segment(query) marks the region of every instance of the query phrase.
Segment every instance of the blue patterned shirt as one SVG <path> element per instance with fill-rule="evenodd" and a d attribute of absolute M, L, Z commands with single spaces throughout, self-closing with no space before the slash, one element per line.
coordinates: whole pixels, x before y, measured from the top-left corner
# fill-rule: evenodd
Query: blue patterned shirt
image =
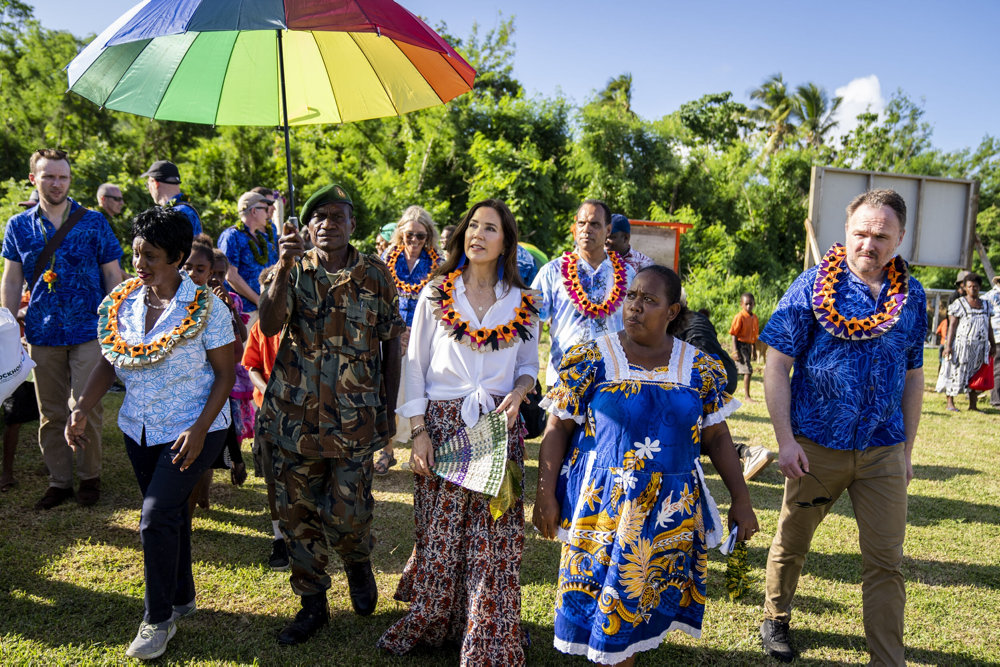
<path fill-rule="evenodd" d="M 185 194 L 181 192 L 169 200 L 168 205 L 184 214 L 188 219 L 192 226 L 195 237 L 203 231 L 199 216 L 195 210 L 188 202 Z"/>
<path fill-rule="evenodd" d="M 97 309 L 106 292 L 100 267 L 104 264 L 117 261 L 123 253 L 110 225 L 102 214 L 92 210 L 87 212 L 68 233 L 54 254 L 54 268 L 57 278 L 52 290 L 37 276 L 32 275 L 36 261 L 48 241 L 56 232 L 55 226 L 42 215 L 40 207 L 36 206 L 9 219 L 5 228 L 2 253 L 4 258 L 21 264 L 25 280 L 31 288 L 31 296 L 25 320 L 25 335 L 29 344 L 43 346 L 75 345 L 94 340 L 97 334 Z M 69 200 L 71 214 L 81 207 L 76 201 Z"/>
<path fill-rule="evenodd" d="M 558 369 L 563 356 L 570 347 L 623 329 L 622 305 L 609 317 L 592 319 L 580 313 L 564 288 L 561 264 L 563 256 L 561 255 L 542 266 L 531 285 L 532 289 L 539 291 L 543 294 L 539 308 L 541 321 L 549 320 L 550 334 L 550 358 L 546 373 L 546 383 L 551 387 L 558 378 Z M 580 283 L 590 300 L 598 303 L 603 302 L 614 284 L 614 270 L 610 260 L 606 257 L 596 270 L 587 262 L 581 259 L 577 264 Z M 635 276 L 635 271 L 626 264 L 626 283 L 630 284 Z"/>
<path fill-rule="evenodd" d="M 923 344 L 927 329 L 926 296 L 920 283 L 910 276 L 908 298 L 895 326 L 883 335 L 865 341 L 849 341 L 835 337 L 822 328 L 814 315 L 811 304 L 812 289 L 818 270 L 817 265 L 799 275 L 782 298 L 760 337 L 769 346 L 794 359 L 790 411 L 792 432 L 829 448 L 840 450 L 863 450 L 873 446 L 891 446 L 905 441 L 902 401 L 906 372 L 923 366 Z M 867 284 L 848 270 L 836 286 L 837 310 L 846 318 L 868 318 L 887 298 L 889 282 L 884 281 L 878 300 L 873 298 Z"/>
<path fill-rule="evenodd" d="M 141 442 L 142 431 L 145 426 L 147 445 L 173 443 L 181 433 L 191 427 L 199 417 L 207 401 L 215 376 L 205 352 L 233 342 L 235 338 L 231 312 L 218 297 L 211 294 L 212 305 L 206 324 L 197 335 L 178 344 L 162 361 L 149 366 L 135 369 L 115 366 L 115 371 L 127 388 L 117 421 L 122 432 L 136 442 Z M 129 345 L 147 344 L 180 324 L 188 314 L 185 308 L 195 296 L 195 284 L 182 271 L 182 281 L 174 297 L 148 334 L 144 334 L 146 307 L 144 300 L 147 287 L 143 286 L 133 292 L 121 304 L 118 316 L 119 332 Z M 208 432 L 229 428 L 230 419 L 228 403 L 215 418 Z"/>
<path fill-rule="evenodd" d="M 433 262 L 425 247 L 411 272 L 409 268 L 404 251 L 397 258 L 395 267 L 389 267 L 391 272 L 401 281 L 416 284 L 424 280 L 438 266 Z M 408 294 L 397 290 L 400 314 L 406 326 L 411 327 L 418 299 L 420 293 Z M 382 261 L 386 261 L 394 247 L 390 247 L 382 254 Z"/>
<path fill-rule="evenodd" d="M 519 273 L 523 282 L 527 285 L 531 285 L 538 272 L 538 267 L 536 264 L 534 256 L 526 249 L 518 244 L 517 249 L 517 264 Z"/>
<path fill-rule="evenodd" d="M 273 240 L 268 239 L 267 232 L 257 232 L 256 238 L 266 240 L 267 252 L 267 260 L 265 265 L 258 264 L 250 247 L 250 240 L 247 234 L 235 226 L 229 227 L 220 234 L 218 241 L 218 246 L 226 255 L 230 263 L 251 289 L 260 294 L 260 287 L 259 278 L 261 271 L 277 263 L 279 255 L 278 246 L 279 235 L 272 223 L 268 222 L 268 226 L 273 234 Z M 257 310 L 257 306 L 240 294 L 244 314 Z"/>

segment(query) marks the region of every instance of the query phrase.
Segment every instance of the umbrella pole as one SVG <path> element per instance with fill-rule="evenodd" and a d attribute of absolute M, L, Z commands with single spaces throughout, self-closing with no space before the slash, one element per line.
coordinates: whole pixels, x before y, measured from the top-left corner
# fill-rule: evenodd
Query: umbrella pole
<path fill-rule="evenodd" d="M 285 151 L 289 214 L 288 218 L 297 229 L 298 221 L 296 216 L 294 188 L 292 178 L 292 170 L 290 148 L 289 126 L 288 119 L 283 53 L 282 30 L 277 31 L 277 38 L 279 62 L 279 74 L 282 110 Z"/>

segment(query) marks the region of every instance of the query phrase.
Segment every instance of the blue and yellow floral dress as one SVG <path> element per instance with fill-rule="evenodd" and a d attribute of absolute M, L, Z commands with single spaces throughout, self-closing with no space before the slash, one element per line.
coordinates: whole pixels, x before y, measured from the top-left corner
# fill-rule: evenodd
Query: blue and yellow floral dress
<path fill-rule="evenodd" d="M 587 656 L 590 660 L 611 665 L 658 646 L 669 631 L 677 629 L 699 638 L 706 594 L 707 551 L 718 544 L 724 528 L 699 463 L 700 429 L 723 421 L 740 403 L 724 392 L 727 379 L 721 362 L 675 337 L 668 366 L 649 371 L 628 362 L 617 333 L 572 347 L 562 359 L 558 382 L 541 403 L 554 415 L 578 423 L 560 473 L 557 496 L 561 506 L 559 537 L 563 542 L 556 606 L 554 646 L 562 652 Z"/>

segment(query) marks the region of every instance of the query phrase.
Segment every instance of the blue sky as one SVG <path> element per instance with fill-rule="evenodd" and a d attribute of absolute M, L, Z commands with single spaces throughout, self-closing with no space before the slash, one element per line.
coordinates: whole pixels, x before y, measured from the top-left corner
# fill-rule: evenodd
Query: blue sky
<path fill-rule="evenodd" d="M 626 0 L 616 2 L 535 0 L 405 0 L 402 4 L 434 25 L 445 21 L 451 33 L 466 37 L 475 21 L 485 30 L 497 25 L 499 13 L 515 17 L 517 47 L 514 73 L 530 94 L 560 95 L 581 104 L 611 78 L 627 71 L 633 75 L 633 110 L 651 120 L 676 110 L 680 105 L 708 93 L 732 91 L 736 99 L 748 103 L 748 93 L 771 74 L 780 72 L 793 85 L 810 81 L 845 96 L 845 105 L 855 113 L 871 104 L 877 111 L 898 87 L 925 107 L 925 119 L 934 127 L 933 145 L 946 150 L 977 146 L 985 135 L 1000 136 L 1000 41 L 994 32 L 1000 23 L 1000 2 L 993 0 L 950 0 L 946 2 L 884 0 L 878 3 L 843 0 L 837 2 L 705 0 L 695 2 Z M 132 0 L 36 0 L 36 15 L 45 27 L 69 30 L 78 35 L 97 33 L 133 4 Z"/>

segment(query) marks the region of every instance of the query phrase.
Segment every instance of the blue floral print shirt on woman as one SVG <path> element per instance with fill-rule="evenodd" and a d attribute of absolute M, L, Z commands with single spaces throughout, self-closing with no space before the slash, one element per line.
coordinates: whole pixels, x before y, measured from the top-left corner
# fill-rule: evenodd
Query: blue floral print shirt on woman
<path fill-rule="evenodd" d="M 812 307 L 813 288 L 819 268 L 818 264 L 799 275 L 783 296 L 759 338 L 768 345 L 795 360 L 791 384 L 791 424 L 793 432 L 828 448 L 842 450 L 862 450 L 872 446 L 891 446 L 905 441 L 902 407 L 902 396 L 906 372 L 923 366 L 923 342 L 927 332 L 926 293 L 917 280 L 909 277 L 907 300 L 896 324 L 884 334 L 867 340 L 845 340 L 828 333 L 817 320 Z M 890 283 L 885 280 L 877 300 L 873 297 L 866 283 L 848 270 L 837 284 L 837 309 L 843 317 L 863 319 L 872 315 L 887 298 Z"/>
<path fill-rule="evenodd" d="M 141 443 L 144 428 L 147 446 L 174 442 L 181 433 L 192 426 L 205 407 L 215 376 L 207 357 L 207 350 L 221 347 L 235 340 L 230 311 L 216 295 L 209 294 L 211 305 L 207 321 L 196 336 L 180 341 L 160 362 L 137 368 L 125 368 L 115 365 L 115 371 L 126 387 L 125 397 L 119 413 L 119 425 L 123 433 L 137 443 Z M 150 331 L 144 334 L 146 312 L 145 297 L 147 287 L 143 286 L 135 290 L 122 302 L 118 312 L 119 333 L 128 345 L 148 344 L 178 326 L 189 314 L 186 308 L 196 297 L 196 287 L 186 273 L 182 272 L 182 280 L 176 293 Z M 228 428 L 231 421 L 227 404 L 210 425 L 209 432 Z"/>
<path fill-rule="evenodd" d="M 541 404 L 558 418 L 574 420 L 577 424 L 559 479 L 556 495 L 561 507 L 559 537 L 564 543 L 559 571 L 554 644 L 558 650 L 607 664 L 620 662 L 637 652 L 655 648 L 669 631 L 676 629 L 700 637 L 706 590 L 707 550 L 719 544 L 723 525 L 699 464 L 701 429 L 724 421 L 740 404 L 724 391 L 727 376 L 719 361 L 675 337 L 668 366 L 649 371 L 628 362 L 617 333 L 571 348 L 562 359 L 558 382 Z"/>

